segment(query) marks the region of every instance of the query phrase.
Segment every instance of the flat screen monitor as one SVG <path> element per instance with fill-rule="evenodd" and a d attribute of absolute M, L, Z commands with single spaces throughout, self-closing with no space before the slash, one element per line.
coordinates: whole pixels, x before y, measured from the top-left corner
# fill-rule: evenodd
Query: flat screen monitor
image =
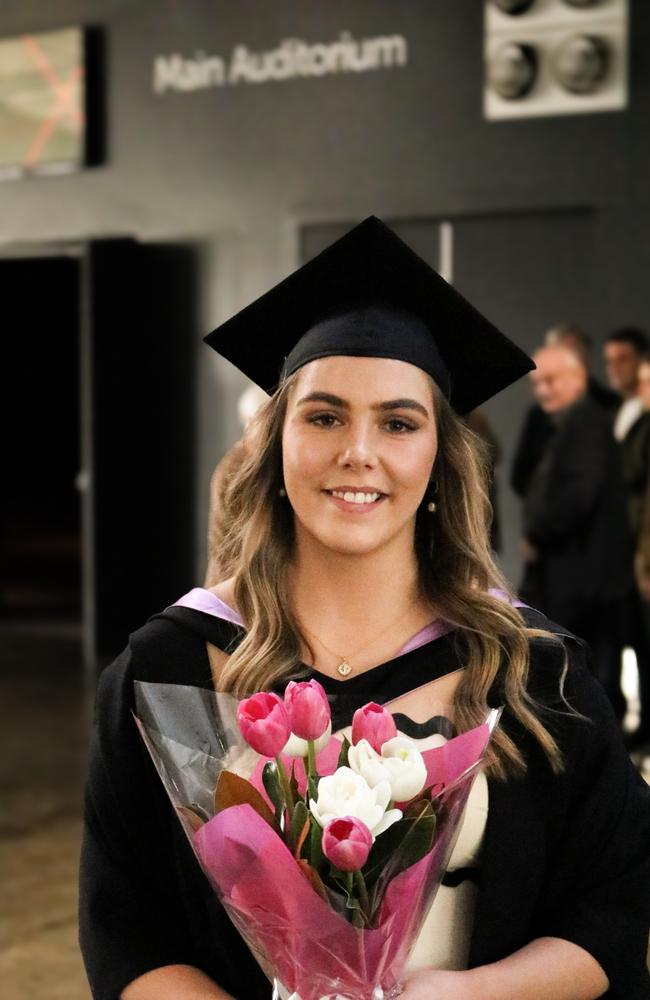
<path fill-rule="evenodd" d="M 81 27 L 0 39 L 0 180 L 35 174 L 66 173 L 80 168 L 86 161 L 87 112 L 86 89 L 86 59 L 85 32 Z"/>

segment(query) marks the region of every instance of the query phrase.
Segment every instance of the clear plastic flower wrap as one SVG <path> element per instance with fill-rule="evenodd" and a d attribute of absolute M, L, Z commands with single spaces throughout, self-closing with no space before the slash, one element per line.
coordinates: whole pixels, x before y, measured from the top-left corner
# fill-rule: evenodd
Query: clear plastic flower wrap
<path fill-rule="evenodd" d="M 286 692 L 285 707 L 276 695 L 259 695 L 247 700 L 254 711 L 247 717 L 236 697 L 194 687 L 135 682 L 136 721 L 160 777 L 197 858 L 220 901 L 274 987 L 277 1000 L 388 1000 L 399 996 L 406 963 L 446 869 L 473 782 L 481 766 L 499 711 L 489 711 L 483 724 L 421 754 L 399 736 L 382 742 L 393 724 L 384 708 L 367 706 L 357 714 L 353 748 L 346 737 L 323 732 L 320 741 L 300 739 L 296 718 L 310 732 L 305 719 L 319 717 L 319 728 L 326 722 L 312 690 Z M 417 789 L 408 801 L 396 801 L 395 790 Z M 268 757 L 254 751 L 249 743 L 264 747 Z M 282 728 L 290 717 L 294 732 Z"/>

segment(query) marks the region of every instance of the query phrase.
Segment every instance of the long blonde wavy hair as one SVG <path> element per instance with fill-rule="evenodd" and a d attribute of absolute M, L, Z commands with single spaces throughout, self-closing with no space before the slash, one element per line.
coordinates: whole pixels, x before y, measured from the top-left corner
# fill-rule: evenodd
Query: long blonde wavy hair
<path fill-rule="evenodd" d="M 439 447 L 432 474 L 437 485 L 437 516 L 426 515 L 426 499 L 416 516 L 415 545 L 422 593 L 465 639 L 466 663 L 454 696 L 454 721 L 461 732 L 481 723 L 485 717 L 490 689 L 499 677 L 501 698 L 512 716 L 536 739 L 555 773 L 562 771 L 562 755 L 554 738 L 540 720 L 539 708 L 526 689 L 532 635 L 561 642 L 549 633 L 527 628 L 519 612 L 508 602 L 488 593 L 491 587 L 509 592 L 509 587 L 492 558 L 489 540 L 491 508 L 487 493 L 487 460 L 485 444 L 463 423 L 432 380 Z M 224 550 L 220 555 L 221 566 L 229 568 L 234 578 L 234 598 L 247 632 L 229 656 L 220 675 L 220 688 L 241 697 L 296 676 L 302 669 L 301 650 L 310 646 L 290 612 L 288 574 L 294 543 L 294 517 L 288 500 L 279 496 L 282 485 L 282 433 L 289 398 L 300 372 L 289 377 L 256 416 L 252 434 L 257 444 L 229 477 L 224 493 L 223 515 L 227 521 Z M 487 772 L 496 779 L 524 773 L 527 767 L 520 751 L 502 727 L 497 727 L 486 764 Z"/>

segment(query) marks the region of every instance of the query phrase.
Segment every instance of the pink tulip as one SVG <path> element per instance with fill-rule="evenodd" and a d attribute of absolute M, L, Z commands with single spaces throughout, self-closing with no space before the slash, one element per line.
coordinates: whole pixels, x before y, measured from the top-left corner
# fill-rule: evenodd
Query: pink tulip
<path fill-rule="evenodd" d="M 355 745 L 361 740 L 365 738 L 377 753 L 381 753 L 381 748 L 383 744 L 397 735 L 397 729 L 393 718 L 390 712 L 382 706 L 372 702 L 358 709 L 354 714 L 352 724 L 352 744 Z"/>
<path fill-rule="evenodd" d="M 284 702 L 290 723 L 291 731 L 297 736 L 305 740 L 316 740 L 323 735 L 329 725 L 331 716 L 330 708 L 325 691 L 317 681 L 312 679 L 306 682 L 289 682 L 285 690 Z"/>
<path fill-rule="evenodd" d="M 261 692 L 239 702 L 237 710 L 237 719 L 242 736 L 256 752 L 267 757 L 276 757 L 285 745 L 291 732 L 291 728 L 286 710 L 282 701 L 275 693 Z"/>
<path fill-rule="evenodd" d="M 373 843 L 373 837 L 369 828 L 360 820 L 355 817 L 344 817 L 331 820 L 324 828 L 322 838 L 322 849 L 325 856 L 334 866 L 343 871 L 356 871 L 361 869 L 366 862 Z"/>

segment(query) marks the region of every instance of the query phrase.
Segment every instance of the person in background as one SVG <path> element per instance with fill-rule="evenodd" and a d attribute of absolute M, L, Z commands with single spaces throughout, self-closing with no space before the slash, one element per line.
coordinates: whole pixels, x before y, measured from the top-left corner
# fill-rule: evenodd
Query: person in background
<path fill-rule="evenodd" d="M 254 445 L 251 421 L 262 405 L 268 401 L 268 395 L 258 386 L 251 384 L 241 395 L 238 402 L 238 417 L 243 430 L 242 438 L 232 446 L 217 465 L 212 475 L 210 483 L 210 499 L 208 519 L 208 542 L 207 547 L 208 561 L 204 584 L 208 589 L 221 579 L 229 576 L 234 555 L 230 550 L 229 520 L 226 511 L 228 486 L 233 476 L 239 469 L 246 455 L 250 453 Z"/>
<path fill-rule="evenodd" d="M 584 329 L 574 322 L 563 322 L 549 328 L 544 335 L 544 346 L 565 346 L 576 354 L 588 372 L 586 394 L 605 411 L 612 419 L 620 404 L 620 395 L 601 384 L 592 373 L 593 343 L 591 336 Z M 553 432 L 553 425 L 549 417 L 539 405 L 534 404 L 527 412 L 512 466 L 511 485 L 519 497 L 525 494 L 529 480 Z"/>
<path fill-rule="evenodd" d="M 647 477 L 644 503 L 639 522 L 639 532 L 636 542 L 635 565 L 635 576 L 642 607 L 643 618 L 647 636 L 650 637 L 650 467 Z M 648 707 L 650 703 L 650 694 L 647 689 L 649 677 L 645 674 L 639 678 L 641 688 L 640 699 L 642 712 L 639 727 L 628 741 L 637 749 L 650 744 L 650 721 Z M 646 416 L 650 416 L 650 352 L 643 357 L 638 370 L 638 391 Z"/>
<path fill-rule="evenodd" d="M 650 345 L 647 333 L 635 327 L 624 327 L 610 334 L 604 343 L 604 359 L 609 384 L 623 399 L 614 419 L 614 436 L 618 442 L 627 502 L 627 520 L 630 537 L 635 544 L 640 536 L 650 463 L 650 414 L 645 410 L 639 383 L 639 370 Z M 638 666 L 641 707 L 641 724 L 638 730 L 628 737 L 628 745 L 631 750 L 647 740 L 650 729 L 650 641 L 639 591 L 632 580 L 623 605 L 622 642 L 634 650 Z"/>
<path fill-rule="evenodd" d="M 466 415 L 465 420 L 468 427 L 483 441 L 487 448 L 489 497 L 492 510 L 492 517 L 490 527 L 490 536 L 491 546 L 494 552 L 500 552 L 501 546 L 501 521 L 499 512 L 498 489 L 498 482 L 496 476 L 496 469 L 501 459 L 501 448 L 498 440 L 483 408 L 476 408 Z"/>
<path fill-rule="evenodd" d="M 597 403 L 608 413 L 613 417 L 620 405 L 620 395 L 602 384 L 594 375 L 592 370 L 593 362 L 593 339 L 587 331 L 575 323 L 570 322 L 556 325 L 547 330 L 544 339 L 545 346 L 563 346 L 573 351 L 581 360 L 588 373 L 587 390 L 587 395 Z"/>
<path fill-rule="evenodd" d="M 650 631 L 650 470 L 647 478 L 645 499 L 640 524 L 640 531 L 637 541 L 635 557 L 635 576 L 640 595 L 644 604 L 644 610 L 648 626 Z M 650 352 L 644 356 L 638 370 L 638 392 L 643 404 L 644 412 L 650 413 Z"/>
<path fill-rule="evenodd" d="M 611 666 L 621 645 L 617 626 L 620 603 L 629 585 L 631 570 L 625 516 L 625 499 L 616 447 L 605 411 L 587 394 L 588 370 L 575 352 L 563 346 L 543 347 L 533 356 L 537 367 L 529 376 L 537 404 L 549 420 L 551 434 L 524 493 L 523 534 L 520 547 L 525 566 L 520 597 L 586 640 L 592 648 L 594 670 L 614 704 L 620 696 L 617 676 L 611 677 Z"/>
<path fill-rule="evenodd" d="M 620 446 L 628 503 L 628 513 L 633 536 L 638 534 L 639 515 L 643 505 L 647 471 L 650 458 L 650 421 L 647 417 L 639 390 L 639 367 L 650 346 L 650 342 L 646 334 L 635 328 L 625 328 L 608 335 L 604 345 L 604 358 L 608 380 L 621 398 L 614 420 L 614 435 Z"/>

